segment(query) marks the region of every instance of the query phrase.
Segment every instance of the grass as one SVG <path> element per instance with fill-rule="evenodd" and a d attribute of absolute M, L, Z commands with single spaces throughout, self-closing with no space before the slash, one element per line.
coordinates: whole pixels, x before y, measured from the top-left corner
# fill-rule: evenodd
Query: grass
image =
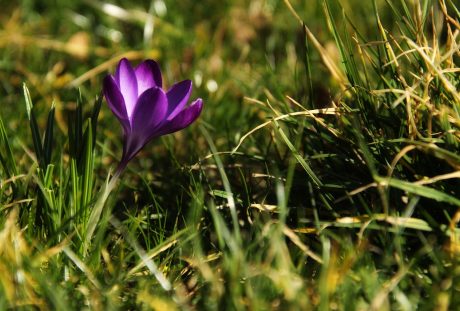
<path fill-rule="evenodd" d="M 451 310 L 460 304 L 459 228 L 460 216 L 459 152 L 460 102 L 459 55 L 460 9 L 452 0 L 398 1 L 317 0 L 313 1 L 270 0 L 211 2 L 153 0 L 133 5 L 131 1 L 24 1 L 8 3 L 0 15 L 0 83 L 0 309 L 115 310 L 135 309 L 158 310 Z M 122 147 L 120 128 L 100 94 L 103 78 L 123 56 L 135 62 L 154 57 L 161 65 L 166 86 L 190 77 L 194 82 L 193 98 L 203 97 L 205 105 L 200 120 L 186 130 L 152 141 L 131 163 L 115 185 L 108 180 L 118 163 Z"/>

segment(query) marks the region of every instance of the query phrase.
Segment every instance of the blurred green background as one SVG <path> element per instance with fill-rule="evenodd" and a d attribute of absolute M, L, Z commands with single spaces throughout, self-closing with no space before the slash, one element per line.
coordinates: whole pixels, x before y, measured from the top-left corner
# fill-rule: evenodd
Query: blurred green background
<path fill-rule="evenodd" d="M 258 109 L 244 103 L 243 97 L 264 98 L 269 91 L 275 98 L 282 98 L 287 94 L 299 100 L 305 99 L 307 81 L 303 64 L 304 34 L 299 24 L 293 17 L 282 0 L 230 1 L 203 1 L 198 4 L 193 1 L 119 1 L 111 3 L 96 1 L 5 1 L 2 5 L 0 34 L 2 111 L 5 116 L 18 113 L 17 93 L 21 93 L 21 82 L 27 82 L 39 106 L 46 110 L 54 99 L 60 110 L 71 109 L 76 87 L 80 88 L 86 97 L 91 98 L 100 91 L 102 78 L 108 72 L 113 72 L 115 64 L 121 56 L 128 56 L 134 63 L 148 57 L 156 59 L 161 65 L 167 86 L 178 80 L 189 78 L 194 81 L 195 89 L 193 96 L 202 96 L 207 103 L 203 120 L 214 126 L 231 128 L 234 136 L 251 128 Z M 327 29 L 321 1 L 293 1 L 293 6 L 315 35 L 339 62 L 337 50 Z M 375 18 L 369 13 L 372 9 L 372 2 L 342 1 L 343 8 L 369 40 L 376 39 L 375 28 L 367 26 L 375 23 Z M 321 92 L 317 99 L 317 105 L 326 105 L 329 98 L 337 95 L 333 81 L 328 81 L 328 75 L 318 56 L 312 55 L 312 62 L 314 66 L 313 82 Z M 334 0 L 331 8 L 339 17 L 341 10 Z M 382 21 L 387 17 L 383 14 L 389 10 L 382 10 Z M 229 138 L 231 144 L 235 137 Z"/>

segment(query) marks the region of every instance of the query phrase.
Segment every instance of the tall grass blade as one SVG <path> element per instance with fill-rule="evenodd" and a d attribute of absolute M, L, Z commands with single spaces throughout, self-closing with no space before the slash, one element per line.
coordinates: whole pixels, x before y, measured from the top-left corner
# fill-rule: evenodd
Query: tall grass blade
<path fill-rule="evenodd" d="M 93 149 L 96 145 L 96 138 L 97 128 L 98 118 L 102 104 L 103 98 L 102 94 L 99 94 L 96 98 L 93 108 L 91 116 L 92 136 L 93 141 L 92 142 L 92 147 Z"/>
<path fill-rule="evenodd" d="M 44 171 L 45 168 L 44 153 L 41 140 L 37 122 L 33 110 L 33 106 L 32 101 L 29 90 L 24 82 L 23 89 L 27 111 L 27 115 L 29 120 L 29 124 L 31 131 L 33 142 L 35 153 L 37 157 L 38 162 L 40 166 Z"/>
<path fill-rule="evenodd" d="M 84 136 L 85 142 L 83 157 L 83 168 L 82 181 L 82 204 L 81 208 L 84 209 L 84 216 L 88 210 L 90 202 L 92 198 L 91 194 L 93 189 L 93 175 L 94 155 L 93 140 L 94 142 L 93 127 L 91 120 L 92 119 L 88 119 Z"/>
<path fill-rule="evenodd" d="M 389 178 L 377 176 L 376 175 L 375 180 L 383 185 L 387 185 L 401 190 L 427 198 L 435 200 L 441 202 L 445 202 L 456 206 L 460 206 L 460 199 L 452 196 L 446 193 L 436 189 L 402 180 L 394 178 Z"/>
<path fill-rule="evenodd" d="M 53 139 L 54 123 L 55 107 L 55 103 L 53 102 L 52 106 L 48 114 L 47 126 L 45 132 L 43 148 L 45 165 L 47 165 L 51 163 L 51 159 L 53 146 Z"/>

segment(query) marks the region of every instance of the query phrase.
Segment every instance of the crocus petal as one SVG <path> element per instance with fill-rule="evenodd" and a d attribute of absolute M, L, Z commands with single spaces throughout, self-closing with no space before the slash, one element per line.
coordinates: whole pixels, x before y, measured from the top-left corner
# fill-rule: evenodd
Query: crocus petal
<path fill-rule="evenodd" d="M 132 123 L 132 131 L 126 135 L 125 140 L 123 156 L 123 161 L 128 161 L 137 154 L 150 139 L 155 136 L 156 130 L 158 126 L 165 118 L 167 110 L 167 97 L 161 88 L 156 87 L 147 90 L 141 95 L 136 105 L 135 111 L 133 112 Z"/>
<path fill-rule="evenodd" d="M 167 93 L 168 101 L 168 107 L 167 120 L 169 121 L 173 119 L 182 111 L 189 99 L 191 93 L 192 87 L 192 82 L 189 80 L 185 80 L 175 84 L 169 89 Z"/>
<path fill-rule="evenodd" d="M 108 103 L 109 107 L 116 116 L 120 119 L 127 119 L 127 114 L 126 110 L 123 96 L 120 91 L 112 75 L 109 75 L 104 78 L 103 85 L 103 92 L 106 99 Z"/>
<path fill-rule="evenodd" d="M 133 131 L 146 132 L 152 131 L 159 124 L 163 121 L 166 115 L 168 105 L 167 98 L 164 92 L 161 88 L 155 87 L 145 91 L 139 98 L 137 102 L 136 107 L 133 113 L 132 122 Z"/>
<path fill-rule="evenodd" d="M 114 76 L 107 76 L 104 80 L 103 92 L 110 108 L 122 124 L 124 132 L 123 155 L 118 170 L 122 171 L 130 161 L 151 139 L 183 129 L 196 120 L 200 114 L 203 107 L 202 99 L 198 99 L 185 109 L 191 93 L 192 83 L 189 79 L 176 84 L 166 93 L 162 89 L 162 78 L 158 64 L 152 60 L 146 60 L 133 69 L 127 59 L 123 58 L 119 63 Z"/>
<path fill-rule="evenodd" d="M 138 96 L 138 89 L 136 77 L 135 73 L 129 62 L 125 57 L 120 61 L 115 74 L 115 81 L 118 85 L 120 91 L 123 96 L 126 108 L 127 116 L 131 119 L 136 103 Z"/>
<path fill-rule="evenodd" d="M 203 103 L 201 98 L 200 98 L 190 104 L 190 106 L 178 113 L 176 117 L 170 121 L 165 123 L 159 128 L 155 134 L 155 138 L 156 137 L 172 133 L 180 130 L 188 126 L 196 120 L 199 116 L 201 112 L 203 107 Z"/>
<path fill-rule="evenodd" d="M 153 87 L 162 87 L 162 79 L 161 72 L 159 66 L 155 61 L 151 60 L 146 60 L 140 64 L 136 67 L 135 72 L 138 88 L 138 95 L 141 95 L 145 91 Z"/>
<path fill-rule="evenodd" d="M 123 97 L 113 77 L 114 76 L 109 75 L 104 78 L 103 85 L 103 92 L 106 99 L 109 107 L 115 115 L 120 121 L 125 131 L 130 128 L 129 120 L 127 114 L 125 106 L 125 102 Z"/>

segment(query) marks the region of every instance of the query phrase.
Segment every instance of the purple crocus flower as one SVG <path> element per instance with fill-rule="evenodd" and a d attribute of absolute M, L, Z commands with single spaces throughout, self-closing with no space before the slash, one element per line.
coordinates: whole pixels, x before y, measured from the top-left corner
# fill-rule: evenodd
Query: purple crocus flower
<path fill-rule="evenodd" d="M 202 99 L 195 100 L 186 108 L 192 89 L 192 83 L 189 79 L 176 83 L 166 92 L 162 88 L 162 77 L 158 64 L 152 60 L 146 60 L 133 69 L 127 58 L 122 58 L 119 63 L 114 75 L 109 75 L 104 79 L 103 88 L 103 93 L 111 110 L 120 121 L 124 132 L 123 154 L 119 167 L 121 171 L 127 164 L 148 142 L 154 138 L 181 130 L 195 121 L 200 114 L 203 106 Z"/>

